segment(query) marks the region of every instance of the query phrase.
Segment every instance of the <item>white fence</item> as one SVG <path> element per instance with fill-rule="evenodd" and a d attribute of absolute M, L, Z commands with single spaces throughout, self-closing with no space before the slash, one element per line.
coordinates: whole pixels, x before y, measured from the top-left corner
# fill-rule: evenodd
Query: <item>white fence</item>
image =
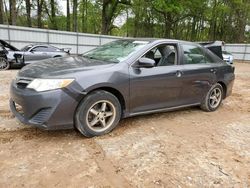
<path fill-rule="evenodd" d="M 76 54 L 85 52 L 99 45 L 101 45 L 114 40 L 122 38 L 123 37 L 108 36 L 104 35 L 88 34 L 72 32 L 60 31 L 33 28 L 14 26 L 0 25 L 0 39 L 7 41 L 18 48 L 20 48 L 31 43 L 44 43 L 54 45 L 60 48 L 71 48 L 71 53 L 76 53 Z M 250 44 L 226 44 L 223 49 L 232 53 L 235 59 L 239 60 L 243 60 L 250 61 Z"/>
<path fill-rule="evenodd" d="M 0 39 L 8 41 L 9 43 L 18 48 L 22 48 L 26 45 L 33 43 L 39 43 L 50 44 L 56 46 L 60 48 L 71 48 L 71 53 L 76 53 L 76 54 L 85 52 L 95 47 L 117 39 L 122 38 L 120 37 L 108 36 L 104 35 L 86 34 L 73 32 L 59 31 L 43 29 L 32 28 L 15 26 L 0 25 Z"/>
<path fill-rule="evenodd" d="M 250 44 L 227 44 L 222 48 L 225 50 L 232 53 L 234 57 L 234 59 L 244 61 L 250 61 Z"/>

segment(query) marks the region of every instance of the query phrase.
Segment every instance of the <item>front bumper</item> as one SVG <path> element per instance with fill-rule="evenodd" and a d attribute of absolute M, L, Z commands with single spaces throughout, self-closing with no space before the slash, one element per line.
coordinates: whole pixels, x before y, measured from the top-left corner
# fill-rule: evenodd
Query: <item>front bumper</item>
<path fill-rule="evenodd" d="M 18 88 L 14 80 L 11 85 L 10 92 L 10 108 L 15 117 L 21 121 L 22 123 L 30 125 L 47 130 L 64 129 L 68 129 L 73 128 L 74 118 L 74 114 L 76 109 L 79 102 L 79 98 L 76 93 L 72 93 L 71 91 L 67 89 L 63 90 L 59 89 L 50 91 L 42 92 L 37 92 L 33 90 L 25 88 Z"/>

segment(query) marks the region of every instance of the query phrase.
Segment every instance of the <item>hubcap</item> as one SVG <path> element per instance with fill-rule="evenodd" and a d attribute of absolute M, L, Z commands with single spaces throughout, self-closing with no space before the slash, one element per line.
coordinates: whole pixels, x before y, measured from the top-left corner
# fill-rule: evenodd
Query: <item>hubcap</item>
<path fill-rule="evenodd" d="M 92 105 L 89 109 L 87 113 L 86 120 L 88 127 L 94 131 L 99 132 L 103 131 L 109 128 L 113 123 L 115 119 L 116 115 L 116 111 L 114 105 L 110 102 L 106 100 L 101 100 Z"/>
<path fill-rule="evenodd" d="M 220 89 L 218 88 L 214 88 L 216 89 L 213 89 L 210 95 L 209 102 L 210 106 L 213 108 L 219 107 L 218 106 L 220 103 L 222 97 L 222 93 Z"/>
<path fill-rule="evenodd" d="M 0 70 L 3 70 L 7 68 L 8 64 L 4 58 L 0 58 Z"/>

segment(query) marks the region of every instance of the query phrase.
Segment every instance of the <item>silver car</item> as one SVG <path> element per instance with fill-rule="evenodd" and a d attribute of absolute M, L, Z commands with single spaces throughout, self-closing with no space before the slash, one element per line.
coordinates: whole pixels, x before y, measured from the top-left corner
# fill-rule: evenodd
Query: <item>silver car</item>
<path fill-rule="evenodd" d="M 66 48 L 62 49 L 55 47 L 51 45 L 43 44 L 31 44 L 24 47 L 20 50 L 9 44 L 5 41 L 0 40 L 0 45 L 2 49 L 2 54 L 0 60 L 0 70 L 5 70 L 11 67 L 12 66 L 23 66 L 31 63 L 36 62 L 39 60 L 47 59 L 49 58 L 64 57 L 68 56 L 70 51 L 70 48 Z"/>
<path fill-rule="evenodd" d="M 223 60 L 227 63 L 231 65 L 233 64 L 234 58 L 232 54 L 230 52 L 226 51 L 222 51 Z"/>
<path fill-rule="evenodd" d="M 69 53 L 70 49 L 66 50 L 67 49 L 60 49 L 51 45 L 41 44 L 32 44 L 24 47 L 19 51 L 14 54 L 15 59 L 20 63 L 28 64 L 38 61 L 36 60 L 41 60 L 50 58 L 61 57 L 65 57 L 69 55 Z"/>

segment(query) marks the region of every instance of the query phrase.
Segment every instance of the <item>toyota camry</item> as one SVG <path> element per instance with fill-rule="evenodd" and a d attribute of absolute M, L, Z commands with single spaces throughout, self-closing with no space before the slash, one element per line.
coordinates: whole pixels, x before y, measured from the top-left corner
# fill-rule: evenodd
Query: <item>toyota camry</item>
<path fill-rule="evenodd" d="M 133 116 L 168 111 L 191 106 L 199 106 L 203 111 L 211 112 L 216 110 L 224 99 L 231 94 L 234 80 L 234 67 L 229 65 L 222 60 L 221 47 L 214 48 L 213 43 L 207 43 L 207 47 L 199 44 L 185 41 L 162 39 L 123 39 L 102 45 L 82 55 L 45 60 L 25 66 L 17 75 L 16 79 L 12 82 L 10 90 L 10 108 L 14 115 L 23 123 L 48 130 L 75 128 L 86 137 L 91 137 L 105 134 L 113 130 L 118 124 L 120 119 Z"/>

